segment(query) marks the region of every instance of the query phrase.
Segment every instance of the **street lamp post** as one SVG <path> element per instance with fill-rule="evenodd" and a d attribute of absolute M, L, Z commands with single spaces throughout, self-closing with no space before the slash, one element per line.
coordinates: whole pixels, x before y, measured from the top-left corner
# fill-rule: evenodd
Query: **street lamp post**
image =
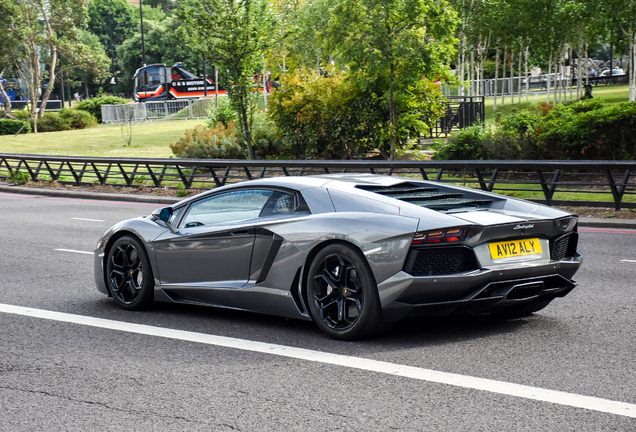
<path fill-rule="evenodd" d="M 139 0 L 140 14 L 140 22 L 141 34 L 142 54 L 142 58 L 143 66 L 146 66 L 145 46 L 144 39 L 143 18 L 142 4 L 142 0 Z"/>

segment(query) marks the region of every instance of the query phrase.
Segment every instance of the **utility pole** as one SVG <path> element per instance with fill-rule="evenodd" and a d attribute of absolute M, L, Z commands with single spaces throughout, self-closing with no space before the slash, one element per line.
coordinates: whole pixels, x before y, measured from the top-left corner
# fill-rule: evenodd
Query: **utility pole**
<path fill-rule="evenodd" d="M 139 0 L 140 14 L 140 22 L 141 34 L 142 54 L 142 60 L 144 68 L 147 64 L 146 63 L 145 49 L 144 36 L 143 21 L 142 0 Z"/>

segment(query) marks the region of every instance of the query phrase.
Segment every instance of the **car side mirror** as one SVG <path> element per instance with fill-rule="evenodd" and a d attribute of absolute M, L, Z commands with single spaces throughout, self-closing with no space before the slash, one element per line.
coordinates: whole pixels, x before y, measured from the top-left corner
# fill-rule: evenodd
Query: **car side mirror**
<path fill-rule="evenodd" d="M 152 216 L 155 220 L 158 219 L 164 222 L 173 234 L 179 231 L 176 228 L 170 221 L 173 214 L 173 209 L 170 207 L 163 207 L 165 208 L 160 208 L 153 211 Z"/>

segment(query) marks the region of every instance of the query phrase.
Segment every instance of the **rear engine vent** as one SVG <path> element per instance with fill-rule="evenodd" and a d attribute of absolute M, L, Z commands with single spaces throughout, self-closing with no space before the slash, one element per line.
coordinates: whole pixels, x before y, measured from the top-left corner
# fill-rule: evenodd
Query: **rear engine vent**
<path fill-rule="evenodd" d="M 435 248 L 412 249 L 407 259 L 404 271 L 414 276 L 424 276 L 447 275 L 467 272 L 479 269 L 473 250 L 466 247 L 444 248 Z"/>
<path fill-rule="evenodd" d="M 358 188 L 414 204 L 419 206 L 441 211 L 447 211 L 469 207 L 476 208 L 492 202 L 494 200 L 483 197 L 478 198 L 457 190 L 448 192 L 440 190 L 440 188 L 434 187 L 423 186 L 406 182 L 391 187 L 372 186 L 357 186 Z"/>
<path fill-rule="evenodd" d="M 571 233 L 563 236 L 553 241 L 552 251 L 551 255 L 551 259 L 556 261 L 575 255 L 576 251 L 577 251 L 578 235 L 577 233 Z"/>

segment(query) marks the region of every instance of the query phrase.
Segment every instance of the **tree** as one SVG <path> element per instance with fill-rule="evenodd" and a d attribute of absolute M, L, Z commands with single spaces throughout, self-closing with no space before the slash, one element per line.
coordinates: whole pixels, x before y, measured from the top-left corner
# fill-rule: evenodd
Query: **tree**
<path fill-rule="evenodd" d="M 3 77 L 7 77 L 6 72 L 15 70 L 15 65 L 21 61 L 24 52 L 21 48 L 22 42 L 20 35 L 20 26 L 18 18 L 19 10 L 16 4 L 12 2 L 0 2 L 0 16 L 2 16 L 3 26 L 5 31 L 0 48 L 0 93 L 5 101 L 5 112 L 11 114 L 11 103 L 2 83 Z"/>
<path fill-rule="evenodd" d="M 66 69 L 81 66 L 87 68 L 95 68 L 96 73 L 103 73 L 104 63 L 98 57 L 98 53 L 91 52 L 79 39 L 80 35 L 79 29 L 86 21 L 87 0 L 57 0 L 53 2 L 46 0 L 13 0 L 17 6 L 19 13 L 17 21 L 20 25 L 18 34 L 22 41 L 24 52 L 24 62 L 18 70 L 27 85 L 31 107 L 31 118 L 35 118 L 36 114 L 40 117 L 44 114 L 47 102 L 54 88 L 60 55 L 64 56 L 67 60 Z M 42 93 L 41 106 L 38 111 L 37 107 L 40 92 Z M 49 82 L 42 86 L 43 77 Z M 37 133 L 37 123 L 33 131 Z M 40 64 L 45 64 L 44 70 Z"/>
<path fill-rule="evenodd" d="M 110 56 L 111 37 L 110 36 L 112 29 L 112 43 L 116 48 L 125 42 L 139 27 L 138 22 L 135 18 L 133 8 L 124 0 L 93 0 L 88 9 L 88 30 L 92 33 L 98 36 L 100 43 L 107 48 Z"/>
<path fill-rule="evenodd" d="M 106 53 L 106 49 L 99 41 L 98 37 L 84 29 L 80 29 L 78 39 L 79 43 L 72 46 L 68 52 L 63 52 L 62 58 L 64 66 L 60 71 L 68 71 L 67 75 L 71 81 L 77 84 L 83 83 L 86 96 L 88 98 L 90 93 L 88 88 L 89 83 L 101 83 L 110 76 L 111 59 Z"/>
<path fill-rule="evenodd" d="M 406 97 L 408 93 L 407 86 L 424 77 L 433 77 L 445 75 L 457 41 L 453 35 L 458 16 L 446 1 L 430 2 L 423 0 L 342 0 L 334 10 L 329 32 L 329 44 L 342 58 L 359 79 L 369 85 L 380 82 L 384 82 L 382 97 L 387 101 L 389 114 L 390 159 L 394 160 L 398 134 L 395 97 Z"/>
<path fill-rule="evenodd" d="M 273 44 L 275 20 L 265 0 L 192 0 L 184 3 L 174 13 L 185 23 L 181 28 L 190 48 L 216 66 L 227 71 L 232 83 L 228 83 L 228 95 L 239 116 L 239 124 L 247 144 L 250 159 L 254 159 L 250 123 L 250 119 L 255 103 L 255 72 L 262 69 L 262 57 L 267 48 Z"/>
<path fill-rule="evenodd" d="M 629 44 L 628 52 L 629 62 L 628 70 L 629 88 L 629 101 L 636 101 L 636 0 L 622 0 L 624 1 L 611 0 L 601 5 L 605 10 L 605 16 L 614 26 L 619 28 L 622 34 Z M 614 65 L 610 65 L 611 70 Z"/>

